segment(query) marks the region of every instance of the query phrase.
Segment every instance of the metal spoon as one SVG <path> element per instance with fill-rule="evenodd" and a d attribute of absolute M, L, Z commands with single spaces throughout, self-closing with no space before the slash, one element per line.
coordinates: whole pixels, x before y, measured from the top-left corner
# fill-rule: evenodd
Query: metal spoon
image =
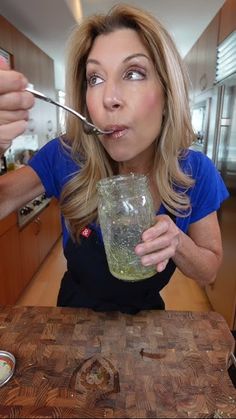
<path fill-rule="evenodd" d="M 110 134 L 114 131 L 110 130 L 108 131 L 104 131 L 100 129 L 88 121 L 87 121 L 86 117 L 85 117 L 78 112 L 71 108 L 58 102 L 36 90 L 27 87 L 25 90 L 31 93 L 37 98 L 45 101 L 55 105 L 62 108 L 67 111 L 70 112 L 79 118 L 83 122 L 84 126 L 84 130 L 88 135 L 93 134 L 99 135 L 104 134 Z"/>

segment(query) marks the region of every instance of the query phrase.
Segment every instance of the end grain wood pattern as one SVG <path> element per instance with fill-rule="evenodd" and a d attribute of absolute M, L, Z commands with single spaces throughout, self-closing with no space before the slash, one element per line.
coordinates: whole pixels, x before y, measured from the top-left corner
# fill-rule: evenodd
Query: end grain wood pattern
<path fill-rule="evenodd" d="M 212 312 L 203 313 L 193 312 L 158 311 L 144 311 L 134 316 L 117 313 L 98 313 L 85 309 L 5 306 L 0 308 L 0 349 L 11 352 L 16 358 L 16 370 L 11 380 L 0 389 L 0 418 L 113 418 L 236 418 L 236 392 L 227 374 L 227 365 L 229 354 L 233 349 L 234 341 L 225 321 L 219 314 Z"/>

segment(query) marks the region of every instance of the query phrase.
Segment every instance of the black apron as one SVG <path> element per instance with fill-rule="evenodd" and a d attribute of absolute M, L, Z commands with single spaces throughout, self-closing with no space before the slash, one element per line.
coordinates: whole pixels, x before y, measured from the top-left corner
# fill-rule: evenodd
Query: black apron
<path fill-rule="evenodd" d="M 126 313 L 134 314 L 141 310 L 161 309 L 165 308 L 164 302 L 159 293 L 159 292 L 169 281 L 175 270 L 176 266 L 171 258 L 164 271 L 153 276 L 147 279 L 135 282 L 127 282 L 116 278 L 111 274 L 109 270 L 105 253 L 104 245 L 96 229 L 89 226 L 91 233 L 88 238 L 81 236 L 81 241 L 79 244 L 69 239 L 65 248 L 65 256 L 67 260 L 67 270 L 62 280 L 57 302 L 57 306 L 78 307 L 90 308 L 96 311 L 118 311 Z"/>

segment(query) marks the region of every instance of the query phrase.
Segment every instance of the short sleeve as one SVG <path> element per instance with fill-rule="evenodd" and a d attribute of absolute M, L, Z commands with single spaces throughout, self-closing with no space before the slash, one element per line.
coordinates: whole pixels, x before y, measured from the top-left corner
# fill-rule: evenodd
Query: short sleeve
<path fill-rule="evenodd" d="M 55 138 L 57 139 L 52 140 L 42 147 L 29 162 L 28 165 L 36 172 L 45 188 L 46 194 L 49 197 L 55 196 L 58 200 L 59 199 L 63 186 L 69 181 L 71 177 L 77 173 L 79 169 L 78 165 L 74 162 L 68 153 L 63 146 L 59 138 Z"/>
<path fill-rule="evenodd" d="M 190 196 L 192 208 L 190 219 L 190 223 L 193 223 L 203 218 L 208 215 L 212 212 L 216 211 L 220 208 L 221 204 L 224 200 L 228 198 L 229 194 L 222 178 L 220 174 L 215 166 L 211 160 L 205 155 L 196 151 L 190 160 L 190 164 L 193 178 L 195 179 L 195 185 L 191 189 Z"/>

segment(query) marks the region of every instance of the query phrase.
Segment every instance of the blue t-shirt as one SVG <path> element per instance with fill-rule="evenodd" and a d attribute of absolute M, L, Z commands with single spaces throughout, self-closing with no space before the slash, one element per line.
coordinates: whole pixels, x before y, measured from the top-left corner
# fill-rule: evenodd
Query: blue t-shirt
<path fill-rule="evenodd" d="M 211 160 L 204 154 L 192 150 L 188 150 L 185 155 L 179 162 L 182 170 L 192 176 L 195 181 L 195 185 L 186 192 L 189 195 L 192 208 L 191 213 L 186 217 L 176 217 L 176 224 L 183 232 L 187 233 L 190 224 L 198 221 L 213 212 L 218 210 L 221 204 L 229 195 L 224 183 L 219 173 Z M 63 187 L 79 170 L 79 166 L 72 159 L 61 143 L 59 139 L 57 138 L 48 143 L 38 151 L 36 155 L 30 160 L 29 165 L 38 175 L 45 189 L 47 197 L 55 197 L 59 199 Z M 62 218 L 63 234 L 63 244 L 65 248 L 69 235 Z M 162 204 L 157 214 L 163 214 L 167 212 L 165 208 Z"/>

